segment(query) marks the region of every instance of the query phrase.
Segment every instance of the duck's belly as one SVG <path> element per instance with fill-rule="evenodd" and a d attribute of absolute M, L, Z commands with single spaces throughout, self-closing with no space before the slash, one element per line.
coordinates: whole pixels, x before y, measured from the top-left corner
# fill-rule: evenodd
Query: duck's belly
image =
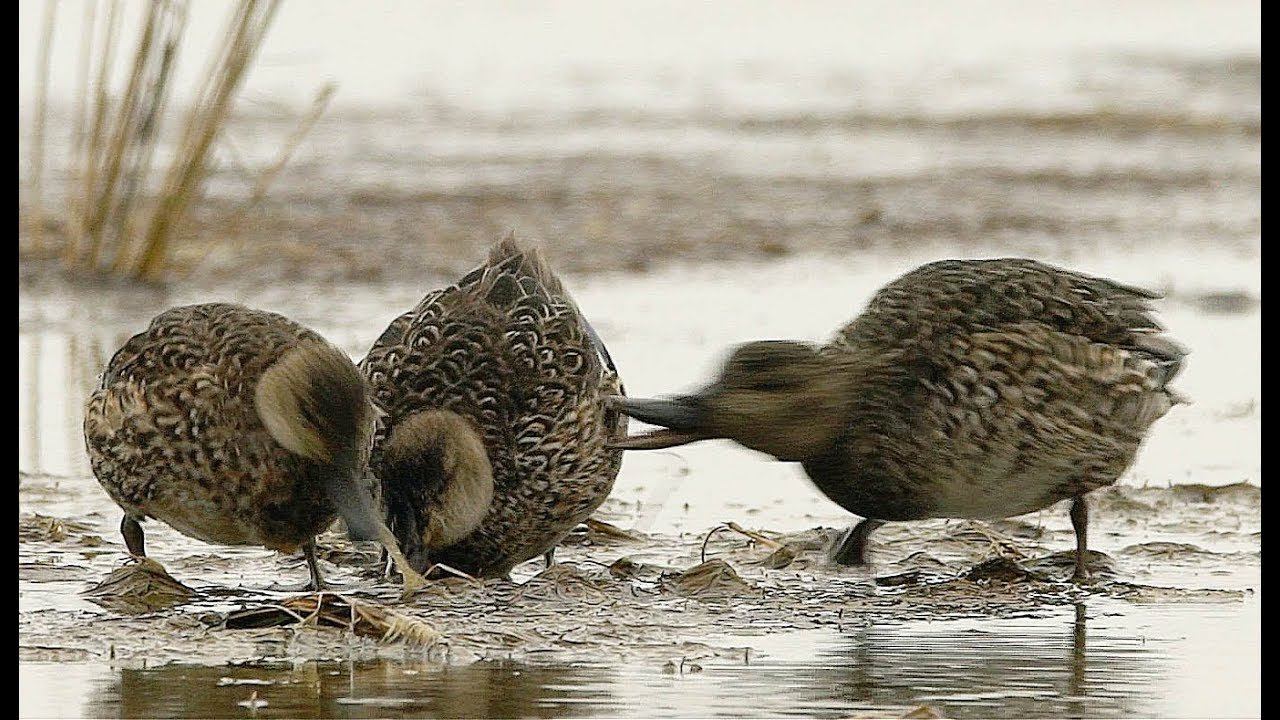
<path fill-rule="evenodd" d="M 227 464 L 217 465 L 218 472 L 209 472 L 204 465 L 136 463 L 127 467 L 101 458 L 94 467 L 103 487 L 122 509 L 131 516 L 152 518 L 168 525 L 185 536 L 212 544 L 231 545 L 258 545 L 279 550 L 293 550 L 332 523 L 337 514 L 326 497 L 301 475 L 302 469 L 273 462 L 259 462 L 250 467 Z"/>
<path fill-rule="evenodd" d="M 1084 470 L 1082 466 L 1055 466 L 1047 464 L 1026 467 L 992 456 L 985 459 L 959 463 L 929 462 L 888 466 L 879 458 L 849 458 L 833 463 L 806 463 L 805 468 L 817 486 L 833 501 L 859 516 L 884 520 L 911 520 L 931 518 L 998 519 L 1034 512 L 1060 501 L 1112 483 L 1119 472 L 1101 474 Z"/>
<path fill-rule="evenodd" d="M 931 516 L 940 518 L 995 519 L 1011 517 L 1037 511 L 1076 494 L 1072 492 L 1067 478 L 1042 475 L 1022 474 L 953 481 L 941 478 L 933 483 Z"/>

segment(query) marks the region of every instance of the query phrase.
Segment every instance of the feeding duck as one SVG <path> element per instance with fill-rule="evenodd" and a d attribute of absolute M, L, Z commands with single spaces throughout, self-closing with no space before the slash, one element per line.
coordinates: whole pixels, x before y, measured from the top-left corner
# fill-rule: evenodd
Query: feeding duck
<path fill-rule="evenodd" d="M 366 383 L 350 358 L 317 334 L 280 315 L 219 302 L 173 308 L 155 317 L 146 330 L 132 337 L 114 354 L 85 410 L 84 433 L 93 472 L 104 489 L 125 512 L 120 529 L 130 554 L 145 558 L 144 518 L 159 519 L 184 535 L 219 545 L 258 545 L 284 552 L 304 550 L 313 590 L 324 588 L 313 539 L 341 515 L 352 539 L 381 541 L 394 558 L 403 559 L 363 480 L 375 419 Z M 423 580 L 405 566 L 406 590 Z"/>
<path fill-rule="evenodd" d="M 625 428 L 625 419 L 608 401 L 624 391 L 609 353 L 538 250 L 522 248 L 510 235 L 491 249 L 487 260 L 454 285 L 428 294 L 415 308 L 395 319 L 360 363 L 381 414 L 369 467 L 377 482 L 387 520 L 411 565 L 424 574 L 437 565 L 479 577 L 505 577 L 516 564 L 543 554 L 549 566 L 556 543 L 597 509 L 610 492 L 621 462 L 621 452 L 607 449 L 607 441 Z"/>
<path fill-rule="evenodd" d="M 663 448 L 711 438 L 727 438 L 781 460 L 799 462 L 818 488 L 833 501 L 862 518 L 835 546 L 833 561 L 848 565 L 865 563 L 867 537 L 884 522 L 936 518 L 993 519 L 1021 515 L 1069 498 L 1077 548 L 1074 579 L 1087 579 L 1088 492 L 1112 484 L 1130 466 L 1149 427 L 1182 398 L 1168 385 L 1181 369 L 1186 351 L 1167 338 L 1149 312 L 1156 293 L 1025 259 L 944 260 L 924 265 L 880 289 L 863 312 L 823 345 L 783 341 L 752 342 L 735 348 L 716 381 L 694 394 L 661 400 L 619 398 L 617 404 L 628 416 L 665 429 L 614 441 L 613 447 L 631 449 Z"/>

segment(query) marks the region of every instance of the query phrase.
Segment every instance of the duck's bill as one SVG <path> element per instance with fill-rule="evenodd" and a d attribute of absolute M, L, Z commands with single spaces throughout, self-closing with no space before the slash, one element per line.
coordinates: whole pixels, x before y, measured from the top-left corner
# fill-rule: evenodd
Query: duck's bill
<path fill-rule="evenodd" d="M 701 429 L 703 413 L 692 403 L 685 399 L 662 400 L 615 397 L 611 401 L 622 413 L 647 424 L 659 426 L 658 430 L 612 439 L 607 446 L 613 449 L 634 450 L 647 450 L 669 448 L 712 437 Z"/>

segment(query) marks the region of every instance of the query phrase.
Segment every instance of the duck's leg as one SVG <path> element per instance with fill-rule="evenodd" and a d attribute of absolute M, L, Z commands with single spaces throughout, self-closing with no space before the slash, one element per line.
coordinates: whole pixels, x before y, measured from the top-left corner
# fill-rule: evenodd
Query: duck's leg
<path fill-rule="evenodd" d="M 866 547 L 868 538 L 871 533 L 886 522 L 867 518 L 862 520 L 848 531 L 838 543 L 831 557 L 833 562 L 840 565 L 866 565 Z"/>
<path fill-rule="evenodd" d="M 137 557 L 145 557 L 145 537 L 143 529 L 138 521 L 126 514 L 121 521 L 120 530 L 130 554 Z"/>
<path fill-rule="evenodd" d="M 546 568 L 550 568 L 554 564 L 555 548 L 556 547 L 552 547 L 543 554 L 543 558 L 545 563 Z"/>
<path fill-rule="evenodd" d="M 384 579 L 389 579 L 393 577 L 394 569 L 394 563 L 385 547 L 381 550 L 380 563 L 382 566 L 382 575 Z"/>
<path fill-rule="evenodd" d="M 1076 559 L 1075 568 L 1072 578 L 1073 582 L 1086 582 L 1089 578 L 1089 573 L 1087 567 L 1087 554 L 1088 506 L 1085 496 L 1081 495 L 1074 498 L 1070 511 L 1070 516 L 1076 537 Z"/>
<path fill-rule="evenodd" d="M 310 579 L 306 589 L 317 592 L 323 591 L 325 587 L 316 555 L 316 546 L 314 536 L 304 544 L 303 549 L 310 575 Z"/>

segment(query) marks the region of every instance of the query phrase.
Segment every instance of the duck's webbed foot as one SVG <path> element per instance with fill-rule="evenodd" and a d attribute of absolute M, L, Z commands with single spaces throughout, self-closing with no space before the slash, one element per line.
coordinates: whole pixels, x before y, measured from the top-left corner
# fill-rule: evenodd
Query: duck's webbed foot
<path fill-rule="evenodd" d="M 884 524 L 884 521 L 868 518 L 862 520 L 845 534 L 837 544 L 831 556 L 832 561 L 837 564 L 846 566 L 867 565 L 866 549 L 869 536 L 875 530 Z"/>

